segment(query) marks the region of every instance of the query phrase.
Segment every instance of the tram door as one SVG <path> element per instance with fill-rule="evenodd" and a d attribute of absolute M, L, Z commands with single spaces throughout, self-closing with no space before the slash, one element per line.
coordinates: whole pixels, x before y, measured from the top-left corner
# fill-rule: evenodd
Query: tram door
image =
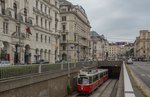
<path fill-rule="evenodd" d="M 77 76 L 73 78 L 72 82 L 73 88 L 72 87 L 73 91 L 76 91 L 77 89 Z"/>

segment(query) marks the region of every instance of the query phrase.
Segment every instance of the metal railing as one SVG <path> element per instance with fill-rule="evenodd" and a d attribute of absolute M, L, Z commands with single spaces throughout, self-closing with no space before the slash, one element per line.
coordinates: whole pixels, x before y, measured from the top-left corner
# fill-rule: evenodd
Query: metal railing
<path fill-rule="evenodd" d="M 43 64 L 27 65 L 17 65 L 5 66 L 1 66 L 0 69 L 0 80 L 4 80 L 12 78 L 20 77 L 25 76 L 36 74 L 50 72 L 54 72 L 59 71 L 68 70 L 68 68 L 70 69 L 74 69 L 79 68 L 86 67 L 94 65 L 96 65 L 95 63 L 97 62 L 87 61 L 88 62 L 83 61 L 85 62 L 70 63 L 68 64 L 67 62 L 63 63 L 65 62 L 54 64 Z"/>

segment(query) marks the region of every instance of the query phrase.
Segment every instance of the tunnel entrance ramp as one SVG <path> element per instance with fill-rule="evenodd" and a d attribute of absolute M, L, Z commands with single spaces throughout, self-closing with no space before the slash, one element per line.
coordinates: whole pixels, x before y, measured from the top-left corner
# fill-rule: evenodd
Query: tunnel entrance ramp
<path fill-rule="evenodd" d="M 99 61 L 98 64 L 98 68 L 101 69 L 108 69 L 109 78 L 112 79 L 119 79 L 121 68 L 121 67 L 123 63 L 123 61 Z"/>

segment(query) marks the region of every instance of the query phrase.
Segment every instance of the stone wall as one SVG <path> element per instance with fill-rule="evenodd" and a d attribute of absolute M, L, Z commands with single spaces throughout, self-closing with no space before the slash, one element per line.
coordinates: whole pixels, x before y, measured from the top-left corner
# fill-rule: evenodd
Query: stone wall
<path fill-rule="evenodd" d="M 43 74 L 32 76 L 32 77 L 30 76 L 22 78 L 17 78 L 5 81 L 0 81 L 0 97 L 65 97 L 67 94 L 67 90 L 68 76 L 67 71 L 62 71 L 64 72 L 59 73 L 61 72 L 51 74 L 47 73 L 48 74 Z M 70 75 L 71 87 L 73 87 L 74 76 L 75 77 L 76 77 L 78 72 L 78 70 L 72 70 Z"/>

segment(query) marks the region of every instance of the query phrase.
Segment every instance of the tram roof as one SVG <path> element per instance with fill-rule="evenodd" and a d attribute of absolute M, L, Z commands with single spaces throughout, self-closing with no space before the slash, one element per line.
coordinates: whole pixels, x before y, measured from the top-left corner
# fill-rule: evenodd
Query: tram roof
<path fill-rule="evenodd" d="M 102 73 L 109 70 L 106 69 L 97 69 L 93 70 L 83 71 L 81 70 L 79 75 L 88 76 L 92 76 L 97 74 Z"/>

